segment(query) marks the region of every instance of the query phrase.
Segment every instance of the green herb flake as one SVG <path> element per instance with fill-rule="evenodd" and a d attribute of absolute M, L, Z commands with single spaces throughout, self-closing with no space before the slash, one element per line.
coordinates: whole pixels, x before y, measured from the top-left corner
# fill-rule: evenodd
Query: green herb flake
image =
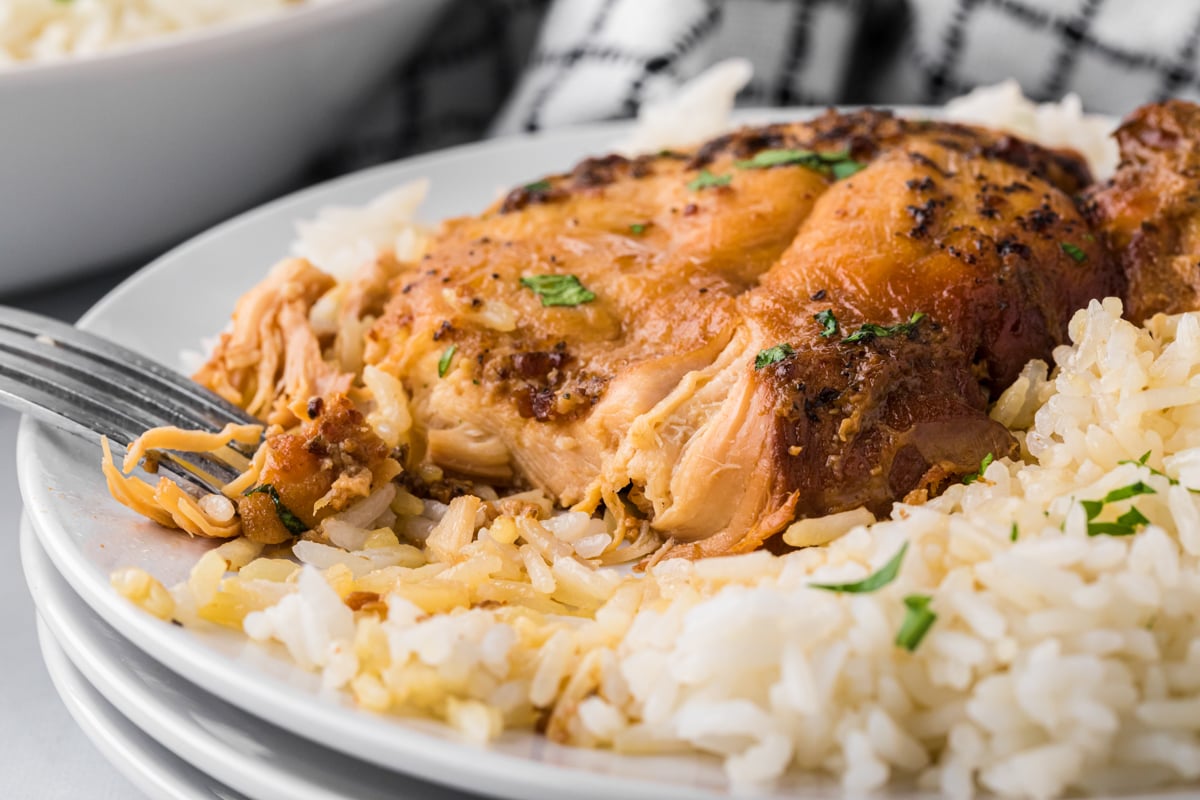
<path fill-rule="evenodd" d="M 528 276 L 520 278 L 520 284 L 529 289 L 539 296 L 543 307 L 556 306 L 565 306 L 572 307 L 595 300 L 597 295 L 584 287 L 575 275 L 551 274 Z"/>
<path fill-rule="evenodd" d="M 1087 255 L 1081 248 L 1074 244 L 1067 242 L 1060 242 L 1060 249 L 1077 263 L 1082 263 L 1087 260 Z"/>
<path fill-rule="evenodd" d="M 833 177 L 838 180 L 848 177 L 865 168 L 866 164 L 854 160 L 847 149 L 825 152 L 818 152 L 806 149 L 769 149 L 758 152 L 753 158 L 735 162 L 734 166 L 739 169 L 765 169 L 780 166 L 803 166 Z"/>
<path fill-rule="evenodd" d="M 1151 451 L 1147 451 L 1136 460 L 1130 459 L 1125 459 L 1118 461 L 1119 466 L 1129 464 L 1143 468 L 1147 470 L 1152 474 L 1166 479 L 1170 485 L 1179 485 L 1179 481 L 1163 472 L 1148 465 L 1148 460 L 1151 455 Z"/>
<path fill-rule="evenodd" d="M 918 324 L 928 316 L 922 312 L 914 312 L 907 321 L 889 326 L 883 326 L 872 323 L 863 323 L 858 330 L 842 339 L 842 343 L 865 343 L 877 338 L 888 338 L 900 335 L 912 336 L 916 332 Z"/>
<path fill-rule="evenodd" d="M 919 595 L 915 594 L 906 596 L 903 601 L 906 607 L 906 615 L 896 636 L 895 643 L 909 652 L 915 651 L 937 618 L 937 614 L 928 608 L 933 598 L 927 595 Z"/>
<path fill-rule="evenodd" d="M 806 149 L 768 149 L 757 152 L 752 158 L 735 162 L 734 166 L 739 169 L 765 169 L 777 166 L 797 165 L 812 166 L 818 166 L 824 163 L 821 157 L 814 151 Z"/>
<path fill-rule="evenodd" d="M 841 180 L 850 177 L 855 174 L 864 169 L 867 164 L 849 159 L 830 164 L 835 180 Z"/>
<path fill-rule="evenodd" d="M 1155 494 L 1156 490 L 1139 480 L 1132 484 L 1112 490 L 1101 500 L 1084 500 L 1080 502 L 1087 516 L 1087 532 L 1089 536 L 1103 535 L 1116 536 L 1132 535 L 1151 521 L 1135 507 L 1131 507 L 1114 521 L 1099 522 L 1095 520 L 1107 504 L 1146 494 Z"/>
<path fill-rule="evenodd" d="M 897 577 L 904 557 L 909 546 L 907 541 L 895 555 L 879 570 L 861 581 L 839 584 L 809 584 L 812 588 L 841 593 L 870 593 L 878 590 L 889 584 Z"/>
<path fill-rule="evenodd" d="M 1018 539 L 1019 535 L 1019 530 L 1017 522 L 1013 522 L 1011 526 L 1010 535 L 1010 541 L 1015 543 Z"/>
<path fill-rule="evenodd" d="M 274 505 L 277 517 L 286 530 L 294 536 L 302 534 L 310 528 L 294 514 L 283 502 L 277 490 L 272 484 L 266 483 L 248 490 L 243 494 L 247 497 L 254 494 L 263 493 L 269 497 Z"/>
<path fill-rule="evenodd" d="M 1111 503 L 1137 496 L 1147 494 L 1154 494 L 1157 492 L 1152 488 L 1140 480 L 1127 486 L 1118 488 L 1108 492 L 1103 500 L 1104 503 Z"/>
<path fill-rule="evenodd" d="M 527 184 L 522 187 L 523 190 L 530 193 L 540 193 L 548 191 L 553 187 L 550 181 L 546 179 L 542 179 L 537 181 Z"/>
<path fill-rule="evenodd" d="M 819 335 L 823 338 L 828 338 L 837 334 L 839 330 L 839 324 L 832 309 L 818 312 L 813 318 L 823 327 Z"/>
<path fill-rule="evenodd" d="M 783 360 L 795 354 L 794 350 L 788 343 L 782 343 L 773 347 L 762 350 L 756 356 L 754 364 L 754 368 L 758 370 Z"/>
<path fill-rule="evenodd" d="M 629 229 L 632 235 L 641 236 L 647 230 L 649 223 L 634 223 L 629 226 Z"/>
<path fill-rule="evenodd" d="M 702 169 L 696 178 L 692 180 L 687 184 L 687 188 L 691 191 L 699 191 L 708 188 L 713 188 L 727 186 L 732 180 L 732 174 L 728 174 L 718 175 L 711 172 L 706 169 Z"/>
<path fill-rule="evenodd" d="M 994 453 L 988 452 L 981 461 L 979 468 L 976 472 L 966 475 L 962 479 L 962 484 L 969 485 L 981 479 L 989 466 L 994 462 Z"/>
<path fill-rule="evenodd" d="M 1151 451 L 1147 451 L 1135 461 L 1131 459 L 1122 460 L 1117 463 L 1121 465 L 1130 464 L 1144 468 L 1153 475 L 1163 478 L 1168 481 L 1169 485 L 1175 486 L 1182 485 L 1179 480 L 1170 476 L 1164 472 L 1148 465 L 1147 461 L 1151 455 Z M 1193 494 L 1200 493 L 1200 489 L 1188 487 L 1183 487 Z"/>
<path fill-rule="evenodd" d="M 1149 524 L 1149 520 L 1136 507 L 1131 507 L 1127 512 L 1121 515 L 1113 522 L 1089 522 L 1087 526 L 1087 532 L 1089 536 L 1103 535 L 1116 536 L 1123 536 L 1132 535 L 1145 525 Z"/>
<path fill-rule="evenodd" d="M 457 345 L 452 345 L 444 350 L 438 361 L 437 367 L 438 377 L 443 378 L 447 373 L 454 355 L 457 349 Z"/>

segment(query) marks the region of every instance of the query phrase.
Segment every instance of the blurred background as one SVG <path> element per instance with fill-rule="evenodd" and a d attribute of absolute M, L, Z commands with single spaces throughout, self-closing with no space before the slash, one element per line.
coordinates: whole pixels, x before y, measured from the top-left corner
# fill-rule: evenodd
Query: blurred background
<path fill-rule="evenodd" d="M 1014 78 L 1031 98 L 1049 100 L 1075 92 L 1088 110 L 1120 115 L 1140 103 L 1169 96 L 1198 97 L 1199 0 L 1160 0 L 1149 7 L 1134 0 L 0 0 L 0 186 L 4 187 L 0 292 L 11 293 L 96 272 L 126 272 L 204 228 L 274 196 L 363 167 L 480 138 L 630 116 L 719 61 L 737 56 L 751 62 L 755 75 L 738 96 L 739 106 L 787 106 L 843 103 L 940 104 L 975 87 Z"/>

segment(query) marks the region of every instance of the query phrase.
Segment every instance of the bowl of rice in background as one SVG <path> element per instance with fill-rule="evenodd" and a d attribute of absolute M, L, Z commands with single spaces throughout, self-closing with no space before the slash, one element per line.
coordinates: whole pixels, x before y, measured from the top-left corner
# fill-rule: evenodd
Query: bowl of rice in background
<path fill-rule="evenodd" d="M 437 18 L 445 0 L 159 0 L 7 0 L 0 7 L 0 180 L 8 200 L 0 224 L 5 253 L 0 289 L 10 291 L 149 256 L 216 221 L 285 190 L 396 66 L 404 61 Z"/>

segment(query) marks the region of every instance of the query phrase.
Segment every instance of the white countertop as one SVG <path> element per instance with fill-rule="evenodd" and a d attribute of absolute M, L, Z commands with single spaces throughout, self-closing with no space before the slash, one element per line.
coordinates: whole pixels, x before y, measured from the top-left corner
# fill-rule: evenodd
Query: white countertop
<path fill-rule="evenodd" d="M 0 636 L 4 640 L 0 688 L 0 795 L 10 800 L 135 800 L 144 796 L 106 760 L 73 721 L 51 683 L 42 662 L 36 636 L 34 608 L 21 570 L 17 538 L 21 506 L 15 471 L 15 442 L 19 416 L 0 406 L 0 506 L 0 526 L 8 531 L 4 557 L 0 559 Z M 0 301 L 73 321 L 124 276 L 119 273 L 75 282 L 72 286 L 7 298 Z"/>

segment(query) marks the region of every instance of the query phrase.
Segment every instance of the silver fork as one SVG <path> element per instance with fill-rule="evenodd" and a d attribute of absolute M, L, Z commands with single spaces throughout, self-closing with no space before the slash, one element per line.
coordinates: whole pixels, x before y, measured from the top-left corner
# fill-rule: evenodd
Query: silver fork
<path fill-rule="evenodd" d="M 122 448 L 150 428 L 167 425 L 218 432 L 228 422 L 259 423 L 252 415 L 204 387 L 150 359 L 121 346 L 48 317 L 0 305 L 0 402 L 52 425 L 96 441 L 101 434 Z M 240 474 L 237 467 L 210 454 L 157 451 L 159 466 L 183 486 L 205 493 L 214 492 Z M 256 447 L 230 443 L 231 449 L 250 458 Z"/>

